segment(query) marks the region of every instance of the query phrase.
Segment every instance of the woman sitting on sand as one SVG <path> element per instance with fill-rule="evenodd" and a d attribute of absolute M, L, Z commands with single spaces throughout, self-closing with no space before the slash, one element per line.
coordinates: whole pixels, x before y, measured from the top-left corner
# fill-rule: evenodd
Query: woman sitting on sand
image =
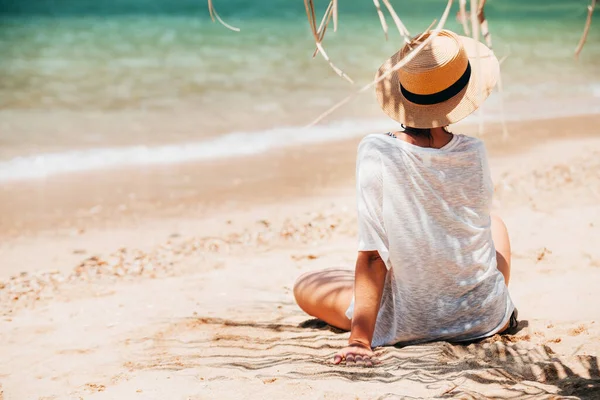
<path fill-rule="evenodd" d="M 335 355 L 334 363 L 373 365 L 373 347 L 398 344 L 403 345 L 440 340 L 456 342 L 480 339 L 516 326 L 516 312 L 507 289 L 510 272 L 510 245 L 506 228 L 501 219 L 490 214 L 493 190 L 484 144 L 478 139 L 450 133 L 447 127 L 474 112 L 495 87 L 500 66 L 495 56 L 485 45 L 444 30 L 402 68 L 388 75 L 376 86 L 378 101 L 386 114 L 403 125 L 403 130 L 391 133 L 369 135 L 359 144 L 357 160 L 357 191 L 359 244 L 355 271 L 332 269 L 304 274 L 295 282 L 294 293 L 297 303 L 305 312 L 334 326 L 351 332 L 348 345 Z M 378 77 L 386 73 L 430 34 L 424 34 L 387 60 L 378 71 Z"/>

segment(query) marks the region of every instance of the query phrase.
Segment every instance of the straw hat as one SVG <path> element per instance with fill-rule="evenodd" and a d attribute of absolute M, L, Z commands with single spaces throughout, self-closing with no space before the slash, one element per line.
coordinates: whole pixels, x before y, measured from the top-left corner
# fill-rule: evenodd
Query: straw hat
<path fill-rule="evenodd" d="M 385 113 L 396 121 L 414 128 L 431 128 L 445 126 L 459 121 L 475 111 L 490 94 L 497 81 L 499 74 L 499 63 L 492 51 L 483 44 L 467 37 L 460 36 L 448 30 L 442 30 L 437 36 L 403 67 L 393 72 L 376 85 L 376 92 L 379 103 Z M 431 34 L 425 33 L 419 38 L 406 45 L 383 64 L 376 75 L 376 79 L 388 71 Z"/>

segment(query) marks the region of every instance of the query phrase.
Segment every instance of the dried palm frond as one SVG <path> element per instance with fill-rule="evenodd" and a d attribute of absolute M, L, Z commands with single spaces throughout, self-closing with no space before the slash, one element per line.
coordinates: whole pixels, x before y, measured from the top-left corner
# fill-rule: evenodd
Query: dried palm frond
<path fill-rule="evenodd" d="M 485 9 L 486 0 L 475 0 L 471 0 L 470 13 L 470 17 L 472 32 L 472 36 L 474 40 L 479 41 L 479 32 L 483 35 L 486 41 L 488 48 L 492 49 L 492 41 L 488 26 L 488 22 L 485 16 Z M 501 121 L 504 139 L 508 138 L 509 133 L 506 123 L 504 110 L 503 91 L 502 78 L 500 73 L 497 84 L 500 97 Z M 484 119 L 483 110 L 479 109 L 478 113 L 479 117 L 479 134 L 482 135 L 484 131 Z M 478 79 L 476 83 L 477 92 L 480 93 L 481 84 Z M 466 6 L 466 1 L 461 0 L 461 7 Z M 479 63 L 479 54 L 476 54 L 476 58 L 475 62 Z M 506 55 L 500 62 L 500 65 L 507 57 Z M 466 22 L 466 20 L 461 19 L 461 22 Z M 460 13 L 466 12 L 461 9 Z M 467 26 L 465 30 L 469 30 Z"/>
<path fill-rule="evenodd" d="M 474 40 L 478 42 L 479 40 L 480 25 L 479 21 L 478 4 L 478 0 L 471 0 L 471 4 L 470 15 L 472 27 L 472 36 Z"/>
<path fill-rule="evenodd" d="M 414 48 L 411 46 L 415 43 L 418 43 L 425 35 L 429 33 L 432 27 L 437 23 L 437 19 L 434 19 L 432 23 L 429 25 L 427 29 L 422 32 L 419 36 L 412 40 L 410 41 L 412 42 L 407 43 L 409 49 L 411 50 Z"/>
<path fill-rule="evenodd" d="M 387 78 L 392 73 L 400 69 L 409 62 L 425 47 L 438 35 L 443 28 L 445 24 L 449 14 L 453 0 L 449 0 L 443 14 L 440 19 L 440 21 L 434 30 L 430 32 L 430 36 L 421 43 L 388 71 L 377 78 L 370 83 L 364 86 L 353 94 L 347 97 L 326 111 L 307 126 L 309 127 L 314 126 L 336 110 L 349 102 L 362 93 L 370 89 L 380 82 Z"/>
<path fill-rule="evenodd" d="M 459 0 L 459 12 L 458 17 L 463 27 L 464 33 L 467 36 L 471 36 L 469 26 L 467 21 L 468 21 L 466 9 L 466 4 L 467 0 Z"/>
<path fill-rule="evenodd" d="M 333 18 L 334 28 L 334 32 L 337 32 L 338 20 L 338 0 L 332 0 L 333 8 Z"/>
<path fill-rule="evenodd" d="M 405 42 L 408 43 L 410 42 L 410 34 L 407 28 L 406 27 L 402 22 L 393 8 L 389 1 L 390 0 L 382 0 L 395 23 L 398 29 L 400 34 L 404 39 Z"/>
<path fill-rule="evenodd" d="M 427 34 L 428 34 L 432 27 L 436 24 L 437 20 L 438 19 L 434 19 L 432 23 L 428 26 L 428 28 L 421 33 L 421 34 L 413 41 L 418 42 Z"/>
<path fill-rule="evenodd" d="M 589 30 L 591 23 L 592 17 L 597 1 L 598 0 L 592 0 L 591 4 L 587 7 L 588 11 L 584 31 L 575 51 L 575 58 L 578 59 L 579 55 L 582 50 L 587 38 Z"/>
<path fill-rule="evenodd" d="M 386 22 L 385 17 L 381 9 L 380 5 L 379 0 L 373 0 L 375 6 L 383 29 L 386 40 L 388 40 L 388 26 Z"/>
<path fill-rule="evenodd" d="M 491 37 L 488 27 L 488 22 L 485 16 L 485 12 L 484 8 L 485 6 L 486 0 L 480 0 L 478 5 L 477 12 L 478 25 L 481 33 L 484 37 L 489 48 L 492 48 L 492 44 Z M 460 5 L 459 11 L 457 14 L 457 19 L 461 24 L 463 28 L 464 34 L 467 36 L 471 36 L 471 31 L 469 25 L 469 18 L 467 17 L 466 4 L 466 0 L 460 0 L 459 7 Z"/>
<path fill-rule="evenodd" d="M 480 30 L 479 21 L 479 13 L 478 0 L 471 0 L 470 9 L 470 13 L 472 29 L 472 36 L 475 41 L 479 43 L 479 34 Z M 481 76 L 479 73 L 475 82 L 475 86 L 478 97 L 483 95 L 482 90 L 481 90 L 483 86 L 481 80 Z M 481 109 L 479 109 L 479 134 L 482 135 L 484 128 L 484 120 L 483 113 Z M 480 62 L 480 58 L 479 49 L 476 45 L 475 50 L 475 61 L 478 65 Z"/>
<path fill-rule="evenodd" d="M 215 18 L 224 26 L 229 29 L 233 31 L 239 32 L 240 30 L 241 29 L 232 26 L 223 21 L 216 11 L 212 3 L 212 0 L 208 0 L 208 6 L 211 19 L 214 23 L 215 19 Z"/>
<path fill-rule="evenodd" d="M 315 11 L 313 0 L 304 0 L 305 7 L 311 31 L 315 40 L 315 43 L 318 51 L 328 63 L 330 66 L 338 75 L 352 83 L 354 83 L 352 79 L 340 69 L 333 64 L 321 44 L 323 37 L 321 33 L 324 35 L 325 30 L 333 12 L 333 0 L 331 0 L 330 4 L 323 18 L 324 24 L 322 29 L 317 29 Z"/>
<path fill-rule="evenodd" d="M 331 1 L 324 15 L 317 31 L 319 38 L 318 42 L 322 42 L 330 19 L 332 15 L 332 8 L 334 7 L 334 3 L 335 2 Z M 318 54 L 319 50 L 320 49 L 316 48 L 313 54 L 313 58 Z"/>
<path fill-rule="evenodd" d="M 508 128 L 506 122 L 505 114 L 504 99 L 503 88 L 502 77 L 502 73 L 500 72 L 497 83 L 498 89 L 500 96 L 500 103 L 501 121 L 503 133 L 503 140 L 507 140 L 509 137 L 509 133 Z M 508 48 L 508 51 L 499 61 L 500 68 L 503 63 L 510 55 L 510 48 Z"/>
<path fill-rule="evenodd" d="M 484 37 L 486 41 L 487 46 L 492 50 L 492 44 L 491 35 L 488 26 L 488 22 L 485 16 L 484 8 L 485 6 L 486 0 L 482 0 L 478 8 L 477 16 L 481 30 L 481 32 Z"/>
<path fill-rule="evenodd" d="M 503 91 L 502 76 L 503 75 L 499 74 L 497 83 L 498 89 L 500 96 L 500 104 L 501 122 L 503 133 L 503 139 L 506 140 L 509 138 L 509 133 L 508 128 L 506 123 L 505 112 L 504 102 L 503 95 Z M 499 61 L 500 65 L 508 56 L 505 56 Z"/>

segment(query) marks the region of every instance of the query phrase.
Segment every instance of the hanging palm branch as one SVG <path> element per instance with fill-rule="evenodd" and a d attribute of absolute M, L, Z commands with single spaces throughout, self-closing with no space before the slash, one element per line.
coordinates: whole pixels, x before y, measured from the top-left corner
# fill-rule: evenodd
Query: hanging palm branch
<path fill-rule="evenodd" d="M 382 26 L 386 40 L 388 39 L 388 27 L 383 13 L 380 6 L 379 0 L 373 0 L 375 6 Z"/>
<path fill-rule="evenodd" d="M 589 30 L 591 23 L 592 17 L 597 1 L 598 0 L 592 0 L 591 4 L 588 7 L 588 12 L 586 21 L 583 34 L 577 47 L 575 51 L 575 58 L 578 59 L 580 53 L 586 41 Z"/>
<path fill-rule="evenodd" d="M 391 16 L 395 23 L 400 34 L 404 39 L 405 42 L 408 43 L 410 42 L 410 34 L 406 27 L 402 22 L 393 8 L 389 0 L 382 0 Z"/>
<path fill-rule="evenodd" d="M 349 81 L 353 82 L 349 77 L 333 64 L 322 48 L 322 42 L 330 17 L 333 17 L 334 31 L 337 32 L 338 22 L 338 0 L 331 0 L 330 5 L 323 19 L 325 25 L 322 23 L 317 31 L 314 21 L 315 20 L 313 0 L 304 0 L 309 21 L 317 47 L 315 55 L 320 52 L 335 72 Z M 486 0 L 481 0 L 477 8 L 478 32 L 481 28 L 481 32 L 484 37 L 489 48 L 492 48 L 492 42 L 487 20 L 484 11 Z M 591 0 L 591 4 L 587 7 L 588 12 L 583 34 L 575 50 L 575 58 L 578 58 L 586 42 L 594 10 L 598 0 Z M 407 44 L 410 40 L 410 34 L 394 10 L 389 0 L 382 0 L 397 27 L 400 34 Z M 467 0 L 459 0 L 459 11 L 457 15 L 458 21 L 462 24 L 465 35 L 471 36 L 470 29 L 467 20 L 466 4 Z M 229 29 L 240 32 L 240 29 L 232 26 L 223 21 L 216 11 L 212 3 L 212 0 L 208 0 L 208 7 L 211 19 L 216 20 Z M 382 10 L 380 6 L 379 0 L 373 0 L 385 35 L 387 40 L 388 34 L 388 27 Z"/>
<path fill-rule="evenodd" d="M 484 9 L 485 4 L 487 0 L 481 0 L 478 10 L 477 15 L 481 30 L 482 35 L 483 35 L 487 45 L 492 50 L 492 44 L 491 35 L 489 31 L 488 22 L 485 16 Z"/>
<path fill-rule="evenodd" d="M 337 74 L 351 83 L 353 83 L 352 79 L 332 62 L 322 45 L 329 23 L 333 18 L 334 32 L 338 29 L 338 0 L 331 0 L 317 28 L 314 0 L 304 0 L 305 7 L 310 29 L 315 41 L 316 49 L 313 54 L 313 58 L 320 53 L 330 66 Z M 457 15 L 458 21 L 462 24 L 465 34 L 478 41 L 480 32 L 484 38 L 488 47 L 492 49 L 492 42 L 487 19 L 484 11 L 486 0 L 471 0 L 469 18 L 466 10 L 467 0 L 459 0 L 459 11 Z M 431 26 L 423 33 L 431 32 L 430 36 L 387 72 L 388 74 L 398 70 L 407 63 L 441 31 L 447 19 L 453 0 L 448 0 L 446 8 L 436 28 L 430 32 Z M 388 75 L 384 74 L 374 81 L 363 87 L 328 110 L 309 125 L 313 125 L 319 122 L 334 111 L 350 101 L 357 95 L 370 89 Z M 411 40 L 409 32 L 396 13 L 389 0 L 381 0 L 389 13 L 405 43 L 409 43 Z M 588 14 L 583 34 L 575 52 L 575 57 L 578 57 L 586 41 L 597 0 L 592 0 L 591 5 L 588 6 Z M 388 27 L 383 10 L 380 4 L 380 0 L 373 0 L 386 40 L 388 36 Z M 239 31 L 239 29 L 225 23 L 218 15 L 212 4 L 212 0 L 208 0 L 208 7 L 212 21 L 217 20 L 226 27 L 235 31 Z M 505 136 L 508 134 L 502 117 Z M 480 131 L 482 131 L 483 117 L 480 121 Z M 498 88 L 502 92 L 501 80 Z"/>
<path fill-rule="evenodd" d="M 474 6 L 472 3 L 471 10 L 476 10 L 475 14 L 477 19 L 478 31 L 480 31 L 486 42 L 486 44 L 491 50 L 492 46 L 492 42 L 487 19 L 485 16 L 484 8 L 487 0 L 480 0 L 478 4 Z M 466 6 L 467 0 L 459 0 L 459 10 L 457 14 L 457 20 L 462 24 L 464 32 L 466 36 L 471 36 L 470 28 L 468 22 L 469 18 L 466 10 Z"/>
<path fill-rule="evenodd" d="M 356 96 L 369 90 L 394 72 L 400 69 L 409 62 L 438 35 L 444 26 L 450 11 L 453 0 L 448 0 L 446 8 L 438 24 L 434 30 L 430 31 L 430 35 L 414 49 L 403 58 L 385 73 L 381 75 L 370 83 L 364 86 L 353 94 L 347 97 L 326 111 L 311 123 L 308 125 L 309 127 L 315 125 L 339 108 L 346 104 L 355 98 Z"/>
<path fill-rule="evenodd" d="M 215 18 L 224 26 L 229 29 L 238 32 L 240 31 L 240 29 L 232 26 L 224 22 L 218 14 L 215 9 L 212 3 L 212 0 L 208 0 L 208 7 L 210 16 L 213 22 L 215 21 Z"/>
<path fill-rule="evenodd" d="M 334 71 L 339 75 L 351 83 L 353 83 L 352 79 L 332 62 L 323 48 L 322 42 L 330 20 L 333 19 L 334 31 L 337 31 L 338 23 L 338 0 L 331 0 L 318 28 L 316 25 L 316 16 L 314 4 L 314 0 L 304 0 L 305 7 L 311 31 L 315 40 L 316 48 L 313 57 L 320 53 Z M 410 40 L 410 34 L 406 27 L 396 13 L 389 0 L 382 0 L 386 8 L 394 22 L 400 34 L 407 44 Z M 232 26 L 224 22 L 217 13 L 212 3 L 212 0 L 208 0 L 208 8 L 212 21 L 218 20 L 223 25 L 229 29 L 236 31 L 240 31 L 240 29 Z M 386 38 L 388 38 L 388 27 L 385 20 L 385 16 L 380 6 L 379 0 L 373 0 L 375 6 Z"/>
<path fill-rule="evenodd" d="M 315 53 L 320 53 L 330 66 L 337 74 L 351 83 L 353 83 L 352 79 L 340 69 L 334 65 L 323 48 L 322 43 L 326 30 L 333 13 L 334 5 L 334 0 L 331 0 L 322 20 L 321 25 L 317 29 L 315 11 L 313 0 L 304 0 L 305 7 L 311 31 L 313 35 L 317 49 Z"/>
<path fill-rule="evenodd" d="M 459 12 L 457 16 L 458 21 L 462 24 L 464 32 L 466 36 L 470 36 L 470 31 L 469 26 L 467 21 L 466 2 L 468 0 L 460 0 L 459 3 Z"/>
<path fill-rule="evenodd" d="M 333 14 L 334 28 L 334 32 L 337 32 L 338 20 L 338 0 L 333 0 Z"/>

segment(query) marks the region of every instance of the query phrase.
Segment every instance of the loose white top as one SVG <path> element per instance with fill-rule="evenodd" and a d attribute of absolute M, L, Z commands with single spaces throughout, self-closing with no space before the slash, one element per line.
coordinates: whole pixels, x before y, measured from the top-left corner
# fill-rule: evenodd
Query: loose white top
<path fill-rule="evenodd" d="M 497 268 L 495 247 L 492 240 L 490 211 L 493 189 L 483 141 L 463 135 L 455 135 L 447 145 L 440 149 L 422 148 L 383 134 L 373 134 L 363 139 L 358 148 L 357 165 L 357 183 L 359 251 L 377 250 L 388 270 L 372 343 L 372 347 L 389 344 L 408 344 L 436 340 L 461 341 L 478 339 L 496 333 L 507 323 L 514 308 L 502 275 Z M 345 314 L 352 319 L 354 300 Z"/>

